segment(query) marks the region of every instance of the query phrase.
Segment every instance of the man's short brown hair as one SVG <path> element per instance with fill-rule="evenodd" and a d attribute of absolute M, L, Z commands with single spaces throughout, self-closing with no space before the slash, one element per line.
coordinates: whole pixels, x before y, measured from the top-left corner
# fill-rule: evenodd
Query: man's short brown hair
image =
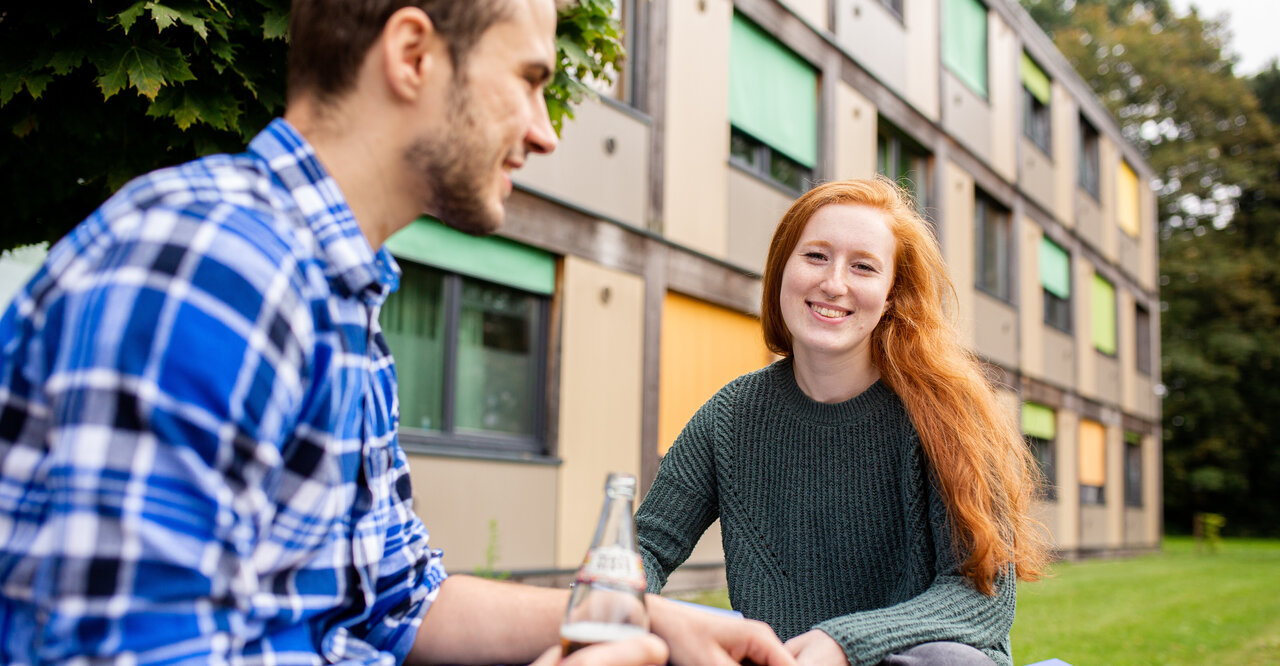
<path fill-rule="evenodd" d="M 287 92 L 290 99 L 304 92 L 316 95 L 321 101 L 331 101 L 352 87 L 359 69 L 368 51 L 393 13 L 404 7 L 419 7 L 431 18 L 436 30 L 446 41 L 454 68 L 459 67 L 470 50 L 489 27 L 508 17 L 511 11 L 509 0 L 293 0 L 290 21 L 290 44 L 287 67 Z"/>

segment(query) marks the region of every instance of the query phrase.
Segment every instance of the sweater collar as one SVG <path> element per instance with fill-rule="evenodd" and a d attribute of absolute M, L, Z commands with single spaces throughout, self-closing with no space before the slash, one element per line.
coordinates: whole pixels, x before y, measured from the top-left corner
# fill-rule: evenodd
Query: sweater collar
<path fill-rule="evenodd" d="M 781 402 L 798 416 L 806 420 L 826 425 L 836 425 L 845 424 L 875 411 L 877 407 L 896 399 L 896 395 L 882 380 L 878 380 L 861 393 L 845 401 L 838 403 L 823 403 L 812 399 L 803 392 L 796 382 L 792 359 L 785 358 L 771 365 L 772 380 L 777 390 Z"/>

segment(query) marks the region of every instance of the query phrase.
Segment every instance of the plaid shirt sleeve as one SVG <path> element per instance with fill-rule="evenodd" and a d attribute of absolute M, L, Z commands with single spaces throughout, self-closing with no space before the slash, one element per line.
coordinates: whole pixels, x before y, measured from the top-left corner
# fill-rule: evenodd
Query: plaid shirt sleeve
<path fill-rule="evenodd" d="M 352 505 L 360 503 L 361 447 L 337 451 L 302 414 L 327 415 L 331 406 L 314 404 L 315 365 L 341 353 L 318 344 L 317 321 L 325 308 L 305 295 L 310 276 L 292 248 L 267 231 L 280 222 L 258 208 L 220 201 L 130 209 L 143 186 L 160 194 L 170 183 L 155 175 L 128 196 L 113 199 L 58 246 L 0 323 L 0 577 L 4 592 L 0 605 L 0 662 L 58 662 L 78 656 L 148 662 L 316 663 L 320 658 L 390 664 L 407 646 L 441 574 L 438 550 L 424 561 L 425 531 L 411 512 L 393 530 L 401 542 L 420 541 L 418 550 L 402 549 L 384 570 L 399 580 L 359 581 L 351 550 L 361 537 L 349 523 Z M 334 635 L 346 598 L 358 605 L 365 589 L 363 615 Z M 392 439 L 392 466 L 408 487 L 402 455 Z M 397 587 L 397 594 L 369 601 L 367 590 Z M 375 635 L 395 645 L 368 645 Z"/>

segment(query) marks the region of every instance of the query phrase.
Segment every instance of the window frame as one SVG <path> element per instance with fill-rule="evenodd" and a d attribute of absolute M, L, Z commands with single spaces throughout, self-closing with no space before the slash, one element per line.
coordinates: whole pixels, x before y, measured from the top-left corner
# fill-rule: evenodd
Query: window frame
<path fill-rule="evenodd" d="M 927 211 L 931 198 L 933 160 L 931 154 L 922 146 L 907 137 L 895 128 L 882 121 L 877 131 L 876 168 L 878 173 L 896 182 L 915 197 L 917 211 L 928 220 Z M 898 176 L 904 157 L 909 160 L 917 160 L 920 165 L 920 169 L 908 169 L 920 171 L 920 182 L 912 182 L 910 187 L 903 183 L 904 176 Z"/>
<path fill-rule="evenodd" d="M 808 168 L 746 132 L 731 124 L 730 129 L 730 144 L 729 163 L 791 194 L 800 195 L 812 188 L 814 181 L 814 170 Z M 775 161 L 787 165 L 798 174 L 799 185 L 793 184 L 775 177 L 773 169 Z M 733 149 L 735 139 L 749 143 L 753 157 L 748 161 L 740 157 Z"/>
<path fill-rule="evenodd" d="M 1058 499 L 1058 486 L 1056 481 L 1057 467 L 1057 452 L 1056 439 L 1046 439 L 1030 435 L 1025 435 L 1032 454 L 1046 482 L 1040 489 L 1039 500 L 1056 502 Z M 1042 454 L 1047 452 L 1047 462 Z"/>
<path fill-rule="evenodd" d="M 1093 324 L 1091 334 L 1093 348 L 1098 353 L 1113 359 L 1117 358 L 1119 353 L 1118 304 L 1117 291 L 1115 283 L 1102 274 L 1095 271 L 1093 282 L 1091 286 L 1091 301 L 1097 294 L 1097 283 L 1101 280 L 1110 290 L 1111 306 L 1109 315 L 1110 323 L 1110 352 L 1101 346 L 1098 337 L 1099 333 L 1096 313 L 1096 309 L 1092 314 Z M 1090 306 L 1096 308 L 1096 303 Z"/>
<path fill-rule="evenodd" d="M 1153 366 L 1152 359 L 1152 348 L 1151 319 L 1150 310 L 1140 303 L 1135 303 L 1135 367 L 1138 372 L 1149 377 L 1152 375 Z"/>
<path fill-rule="evenodd" d="M 991 103 L 991 38 L 989 21 L 991 9 L 987 0 L 943 0 L 941 6 L 942 30 L 941 60 L 943 68 L 954 76 L 968 90 L 981 99 Z M 949 27 L 949 20 L 947 14 L 950 10 L 948 6 L 957 2 L 971 2 L 981 7 L 983 12 L 981 57 L 982 63 L 981 84 L 982 90 L 978 90 L 969 80 L 959 59 L 951 44 L 957 42 L 956 36 Z"/>
<path fill-rule="evenodd" d="M 1138 433 L 1129 431 L 1125 433 L 1123 460 L 1124 496 L 1124 506 L 1140 508 L 1144 506 L 1143 497 L 1143 485 L 1145 480 L 1143 476 L 1142 447 L 1141 437 Z"/>
<path fill-rule="evenodd" d="M 1071 252 L 1046 236 L 1041 242 L 1050 242 L 1067 256 L 1067 275 L 1069 296 L 1065 299 L 1058 296 L 1042 285 L 1041 288 L 1044 305 L 1043 312 L 1043 320 L 1045 324 L 1065 334 L 1074 336 L 1074 318 L 1072 310 L 1072 297 L 1075 293 L 1074 276 L 1071 267 Z"/>
<path fill-rule="evenodd" d="M 1014 270 L 1012 214 L 992 198 L 981 191 L 977 189 L 974 200 L 975 255 L 975 288 L 1007 304 L 1013 305 Z M 1002 284 L 993 286 L 985 283 L 985 279 L 988 258 L 986 254 L 986 240 L 989 228 L 998 225 L 1004 229 L 1002 249 L 996 250 L 1002 254 L 1004 266 L 996 269 L 1001 274 L 999 280 Z"/>
<path fill-rule="evenodd" d="M 1022 88 L 1023 104 L 1023 135 L 1029 140 L 1048 157 L 1052 158 L 1052 114 L 1049 106 L 1041 103 L 1024 84 Z"/>
<path fill-rule="evenodd" d="M 422 453 L 455 453 L 465 455 L 503 454 L 522 456 L 545 456 L 550 454 L 546 433 L 546 403 L 550 301 L 549 296 L 463 274 L 398 256 L 399 263 L 409 263 L 440 273 L 443 279 L 442 302 L 444 321 L 441 397 L 441 426 L 437 431 L 399 424 L 399 439 L 406 451 Z M 530 400 L 532 435 L 520 435 L 494 432 L 490 433 L 458 432 L 456 428 L 458 386 L 457 363 L 464 280 L 518 292 L 533 299 L 532 320 L 529 324 L 529 349 L 534 356 L 528 389 Z M 406 370 L 397 362 L 397 375 Z"/>
<path fill-rule="evenodd" d="M 1079 118 L 1077 168 L 1077 183 L 1079 188 L 1087 192 L 1096 200 L 1100 200 L 1100 185 L 1101 181 L 1100 166 L 1100 152 L 1101 134 L 1082 114 Z"/>

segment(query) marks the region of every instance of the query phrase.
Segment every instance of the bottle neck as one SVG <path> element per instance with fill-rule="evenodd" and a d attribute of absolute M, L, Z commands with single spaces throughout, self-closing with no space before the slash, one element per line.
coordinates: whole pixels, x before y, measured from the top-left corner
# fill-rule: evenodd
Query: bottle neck
<path fill-rule="evenodd" d="M 610 488 L 603 508 L 597 531 L 592 542 L 592 548 L 607 546 L 620 546 L 633 550 L 637 547 L 632 519 L 633 505 L 633 496 L 628 493 L 615 492 Z"/>

